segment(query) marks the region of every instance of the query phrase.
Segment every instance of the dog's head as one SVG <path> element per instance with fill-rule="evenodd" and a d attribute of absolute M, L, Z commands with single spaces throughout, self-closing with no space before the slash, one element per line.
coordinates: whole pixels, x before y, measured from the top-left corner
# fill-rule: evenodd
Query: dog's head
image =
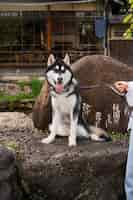
<path fill-rule="evenodd" d="M 64 59 L 63 60 L 59 59 L 55 59 L 54 55 L 52 53 L 48 58 L 46 73 L 45 72 L 46 78 L 47 80 L 50 85 L 54 88 L 57 93 L 62 93 L 72 80 L 73 76 L 72 69 L 71 71 L 70 64 L 70 59 L 68 55 L 69 54 L 66 54 Z"/>

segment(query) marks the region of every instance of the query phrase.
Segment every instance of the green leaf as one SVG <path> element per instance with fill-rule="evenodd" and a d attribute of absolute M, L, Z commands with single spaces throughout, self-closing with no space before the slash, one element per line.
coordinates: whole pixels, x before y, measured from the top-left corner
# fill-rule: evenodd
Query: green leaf
<path fill-rule="evenodd" d="M 133 18 L 130 20 L 131 24 L 133 24 Z"/>
<path fill-rule="evenodd" d="M 123 36 L 125 39 L 129 39 L 133 38 L 133 34 L 130 28 L 126 29 L 128 30 L 123 34 Z"/>
<path fill-rule="evenodd" d="M 132 21 L 133 15 L 131 13 L 129 14 L 128 15 L 124 17 L 123 22 L 124 23 L 129 23 L 130 21 L 131 19 Z"/>
<path fill-rule="evenodd" d="M 129 4 L 133 4 L 133 0 L 129 0 Z"/>
<path fill-rule="evenodd" d="M 133 33 L 133 24 L 130 25 L 130 29 Z"/>

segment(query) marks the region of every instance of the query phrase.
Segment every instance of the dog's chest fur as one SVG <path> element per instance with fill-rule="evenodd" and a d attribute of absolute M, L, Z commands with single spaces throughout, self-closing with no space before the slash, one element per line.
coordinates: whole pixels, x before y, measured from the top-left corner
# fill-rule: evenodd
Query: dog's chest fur
<path fill-rule="evenodd" d="M 61 136 L 69 136 L 70 132 L 71 118 L 76 102 L 76 98 L 75 94 L 71 95 L 68 98 L 66 95 L 62 94 L 60 95 L 56 95 L 56 97 L 52 97 L 52 108 L 54 113 L 53 117 L 54 117 L 58 119 L 57 122 L 57 134 Z"/>
<path fill-rule="evenodd" d="M 55 112 L 57 111 L 58 112 L 61 114 L 67 114 L 71 113 L 75 105 L 76 101 L 76 96 L 74 94 L 70 96 L 66 96 L 65 94 L 60 94 L 62 95 L 56 95 L 56 97 L 52 97 L 52 106 Z"/>

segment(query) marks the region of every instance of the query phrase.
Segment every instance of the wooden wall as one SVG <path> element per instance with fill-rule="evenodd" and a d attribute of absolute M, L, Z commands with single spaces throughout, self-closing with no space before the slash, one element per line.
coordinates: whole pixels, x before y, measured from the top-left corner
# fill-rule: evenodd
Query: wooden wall
<path fill-rule="evenodd" d="M 117 40 L 113 39 L 115 40 L 110 40 L 109 49 L 110 47 L 110 56 L 111 56 L 131 66 L 133 66 L 133 40 L 129 40 L 115 39 Z"/>

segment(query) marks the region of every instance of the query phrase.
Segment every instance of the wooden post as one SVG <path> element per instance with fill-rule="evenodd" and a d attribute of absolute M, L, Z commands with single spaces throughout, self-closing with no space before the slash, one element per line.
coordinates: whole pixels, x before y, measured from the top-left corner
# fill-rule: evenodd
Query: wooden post
<path fill-rule="evenodd" d="M 51 51 L 52 43 L 52 22 L 51 15 L 48 15 L 48 20 L 47 33 L 47 45 L 48 51 Z"/>
<path fill-rule="evenodd" d="M 104 44 L 104 55 L 107 56 L 108 54 L 108 19 L 109 5 L 109 0 L 106 0 L 105 3 L 104 11 L 105 25 L 105 29 Z"/>
<path fill-rule="evenodd" d="M 63 57 L 64 55 L 64 49 L 65 51 L 64 47 L 65 47 L 64 41 L 65 43 L 64 34 L 64 22 L 62 22 L 62 52 L 61 53 Z"/>

